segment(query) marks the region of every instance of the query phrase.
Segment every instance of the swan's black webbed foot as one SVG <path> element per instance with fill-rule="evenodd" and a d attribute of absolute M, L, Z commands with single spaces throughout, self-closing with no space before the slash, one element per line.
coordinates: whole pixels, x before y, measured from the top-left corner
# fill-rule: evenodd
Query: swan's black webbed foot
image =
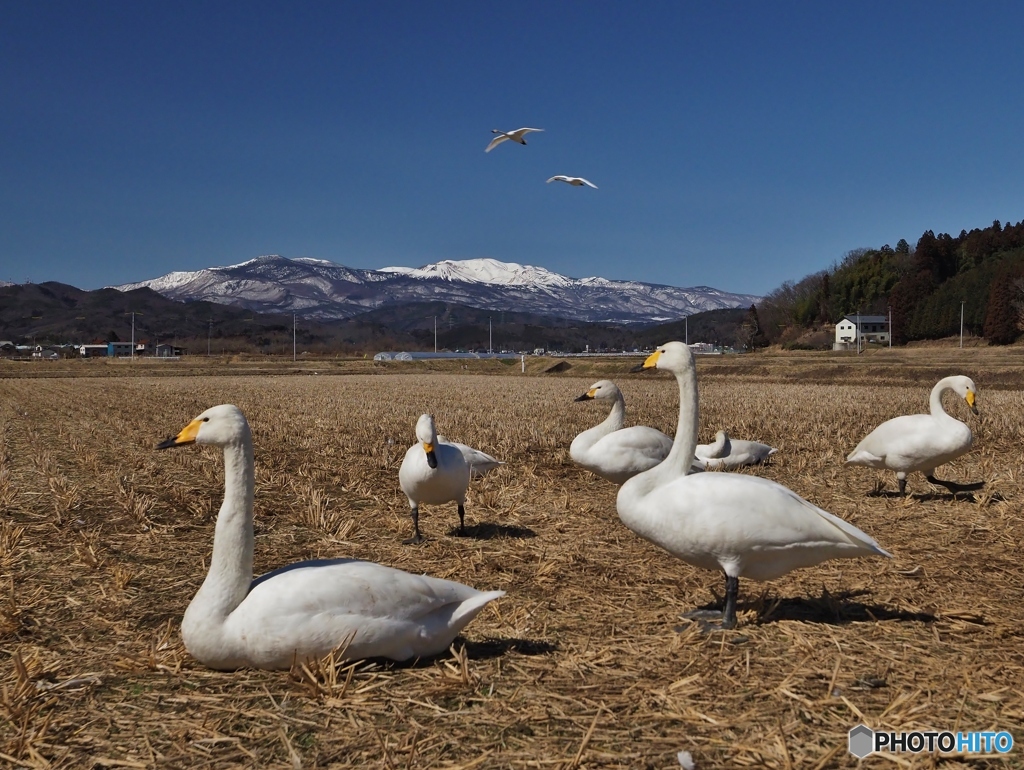
<path fill-rule="evenodd" d="M 717 631 L 732 630 L 737 626 L 736 607 L 738 592 L 739 578 L 726 575 L 726 593 L 723 610 L 694 610 L 683 614 L 682 618 L 694 620 L 700 624 L 702 633 L 709 633 Z"/>
<path fill-rule="evenodd" d="M 420 532 L 418 524 L 418 507 L 411 508 L 411 515 L 414 527 L 414 535 L 410 538 L 403 540 L 402 543 L 406 545 L 422 543 L 425 539 Z"/>

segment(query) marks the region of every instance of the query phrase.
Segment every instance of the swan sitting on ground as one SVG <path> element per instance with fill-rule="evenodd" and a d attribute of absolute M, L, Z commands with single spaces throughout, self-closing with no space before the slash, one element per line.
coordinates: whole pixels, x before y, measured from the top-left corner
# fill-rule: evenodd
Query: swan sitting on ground
<path fill-rule="evenodd" d="M 555 181 L 563 182 L 577 187 L 586 185 L 594 189 L 599 189 L 596 185 L 584 178 L 580 177 L 573 177 L 562 175 L 557 175 L 545 180 L 549 183 Z"/>
<path fill-rule="evenodd" d="M 706 469 L 731 469 L 764 462 L 778 450 L 768 445 L 757 442 L 731 439 L 724 430 L 717 431 L 715 443 L 707 445 L 697 445 L 695 451 L 696 458 Z"/>
<path fill-rule="evenodd" d="M 976 386 L 967 376 L 949 376 L 939 381 L 933 388 L 930 395 L 930 414 L 906 415 L 891 419 L 881 424 L 865 437 L 847 458 L 846 463 L 896 471 L 900 495 L 905 495 L 907 473 L 921 471 L 930 483 L 946 487 L 952 493 L 978 490 L 984 486 L 984 482 L 964 485 L 940 480 L 934 477 L 935 468 L 965 454 L 972 446 L 973 436 L 969 427 L 945 412 L 942 405 L 942 395 L 950 389 L 963 398 L 976 415 Z"/>
<path fill-rule="evenodd" d="M 438 435 L 437 438 L 438 443 L 449 444 L 459 449 L 470 468 L 472 478 L 478 478 L 505 463 L 482 451 L 461 443 L 448 440 L 444 436 Z"/>
<path fill-rule="evenodd" d="M 287 669 L 295 662 L 322 657 L 341 647 L 346 659 L 381 657 L 403 660 L 437 654 L 447 649 L 457 634 L 490 602 L 504 595 L 503 591 L 482 592 L 452 581 L 409 573 L 370 562 L 347 559 L 303 561 L 286 566 L 253 580 L 253 510 L 255 478 L 251 432 L 243 413 L 233 405 L 220 405 L 203 412 L 175 437 L 157 445 L 162 449 L 194 443 L 223 447 L 225 467 L 225 496 L 216 521 L 212 556 L 207 577 L 184 613 L 181 633 L 187 650 L 204 665 L 225 671 L 240 668 Z"/>
<path fill-rule="evenodd" d="M 433 415 L 424 414 L 419 417 L 416 426 L 417 443 L 408 449 L 399 470 L 399 484 L 409 501 L 414 527 L 414 536 L 402 542 L 408 544 L 417 544 L 423 541 L 418 524 L 420 503 L 436 505 L 454 501 L 458 504 L 459 534 L 465 534 L 465 498 L 471 475 L 469 465 L 458 447 L 438 440 Z"/>
<path fill-rule="evenodd" d="M 498 135 L 488 144 L 484 152 L 489 152 L 503 142 L 509 140 L 514 141 L 522 145 L 526 145 L 527 143 L 524 138 L 525 134 L 532 132 L 541 132 L 545 129 L 523 127 L 510 132 L 504 132 L 494 128 L 491 132 Z"/>
<path fill-rule="evenodd" d="M 874 540 L 849 523 L 817 507 L 780 484 L 762 478 L 738 474 L 708 473 L 686 475 L 695 452 L 698 418 L 698 397 L 694 359 L 688 346 L 681 342 L 668 342 L 648 357 L 641 368 L 667 370 L 677 378 L 680 396 L 680 413 L 673 449 L 661 464 L 626 481 L 617 494 L 617 512 L 627 528 L 693 566 L 725 572 L 726 594 L 721 627 L 730 629 L 736 625 L 736 606 L 740 577 L 761 581 L 776 578 L 796 568 L 812 566 L 828 559 L 877 555 L 890 556 Z"/>
<path fill-rule="evenodd" d="M 596 400 L 612 401 L 612 407 L 606 419 L 598 425 L 577 435 L 570 445 L 570 456 L 577 464 L 615 484 L 621 484 L 637 474 L 654 467 L 665 459 L 671 450 L 673 442 L 669 436 L 653 428 L 645 426 L 624 427 L 625 413 L 624 397 L 618 387 L 609 380 L 602 380 L 595 383 L 574 401 Z M 696 462 L 691 471 L 703 470 Z"/>

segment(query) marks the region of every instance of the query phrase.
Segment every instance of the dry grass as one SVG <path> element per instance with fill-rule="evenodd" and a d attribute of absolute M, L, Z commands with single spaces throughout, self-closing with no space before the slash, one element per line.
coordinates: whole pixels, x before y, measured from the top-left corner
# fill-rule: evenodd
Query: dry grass
<path fill-rule="evenodd" d="M 826 378 L 832 358 L 701 362 L 702 441 L 719 428 L 780 447 L 773 464 L 751 472 L 779 481 L 876 537 L 897 558 L 836 561 L 765 584 L 742 583 L 739 631 L 708 636 L 678 618 L 681 612 L 713 601 L 721 577 L 690 568 L 626 531 L 615 516 L 615 487 L 573 467 L 566 451 L 573 434 L 604 417 L 599 406 L 571 403 L 597 376 L 628 368 L 628 362 L 580 365 L 561 376 L 467 376 L 454 373 L 328 377 L 150 376 L 0 380 L 0 765 L 32 767 L 673 768 L 677 750 L 690 750 L 698 767 L 853 768 L 845 733 L 860 720 L 888 729 L 1009 729 L 1024 742 L 1024 567 L 1021 562 L 1024 393 L 1007 385 L 1020 361 L 977 359 L 962 369 L 979 383 L 982 418 L 969 417 L 977 448 L 941 474 L 954 480 L 991 482 L 974 500 L 954 499 L 914 476 L 908 500 L 870 493 L 891 475 L 842 466 L 843 457 L 872 426 L 893 415 L 926 409 L 928 386 L 915 381 L 949 365 L 915 360 L 853 361 L 854 374 Z M 286 672 L 213 673 L 194 662 L 181 646 L 177 623 L 205 573 L 222 485 L 221 459 L 211 448 L 153 452 L 153 446 L 208 406 L 238 403 L 254 428 L 257 469 L 257 571 L 312 556 L 353 556 L 509 592 L 473 622 L 448 655 L 410 665 L 325 661 Z M 508 462 L 473 485 L 467 511 L 468 539 L 449 536 L 457 520 L 453 506 L 423 508 L 424 546 L 400 546 L 411 525 L 396 474 L 418 413 L 432 410 L 441 431 Z M 677 408 L 674 384 L 663 377 L 621 377 L 632 421 L 672 430 Z M 901 755 L 867 762 L 931 768 L 935 758 Z M 999 766 L 1024 766 L 1019 746 Z M 986 388 L 987 376 L 1005 389 Z"/>

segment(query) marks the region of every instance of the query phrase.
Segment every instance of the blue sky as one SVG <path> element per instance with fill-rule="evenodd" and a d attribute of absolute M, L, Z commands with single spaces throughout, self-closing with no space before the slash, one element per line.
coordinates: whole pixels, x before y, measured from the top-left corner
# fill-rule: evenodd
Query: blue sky
<path fill-rule="evenodd" d="M 317 257 L 365 269 L 479 257 L 539 265 L 577 278 L 592 275 L 760 294 L 828 265 L 853 248 L 916 240 L 925 229 L 951 233 L 1024 217 L 1023 4 L 946 2 L 513 2 L 48 2 L 0 3 L 0 280 L 63 281 L 86 289 L 245 260 L 265 253 Z M 544 127 L 524 147 L 507 142 L 485 155 L 491 128 Z M 600 190 L 544 183 L 553 174 L 585 176 Z"/>

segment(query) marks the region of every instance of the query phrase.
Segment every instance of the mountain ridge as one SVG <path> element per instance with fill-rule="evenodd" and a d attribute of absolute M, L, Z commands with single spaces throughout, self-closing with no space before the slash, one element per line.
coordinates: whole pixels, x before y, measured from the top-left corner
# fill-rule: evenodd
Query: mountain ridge
<path fill-rule="evenodd" d="M 352 268 L 330 261 L 306 257 L 291 259 L 278 255 L 264 255 L 237 264 L 190 271 L 175 271 L 156 278 L 110 287 L 124 292 L 147 287 L 169 298 L 186 301 L 208 301 L 266 313 L 295 313 L 318 321 L 349 318 L 380 307 L 431 300 L 460 303 L 498 312 L 517 310 L 591 323 L 657 324 L 707 310 L 748 306 L 761 299 L 755 295 L 732 293 L 704 286 L 686 288 L 632 281 L 619 281 L 593 276 L 577 280 L 540 267 L 483 258 L 467 260 L 443 260 L 418 268 L 388 267 L 377 270 Z"/>

